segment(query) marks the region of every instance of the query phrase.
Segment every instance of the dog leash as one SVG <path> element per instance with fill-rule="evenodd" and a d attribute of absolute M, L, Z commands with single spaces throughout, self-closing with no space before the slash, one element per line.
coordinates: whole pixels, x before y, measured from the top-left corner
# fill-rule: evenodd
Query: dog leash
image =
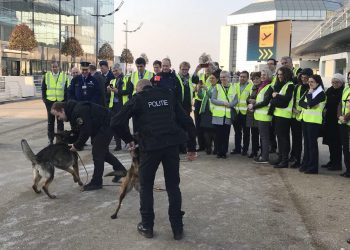
<path fill-rule="evenodd" d="M 78 156 L 78 157 L 80 160 L 80 161 L 82 164 L 85 170 L 86 174 L 86 180 L 84 184 L 85 186 L 87 184 L 88 180 L 88 172 L 86 168 L 84 163 L 83 163 L 82 159 L 79 154 L 80 153 L 76 152 Z"/>

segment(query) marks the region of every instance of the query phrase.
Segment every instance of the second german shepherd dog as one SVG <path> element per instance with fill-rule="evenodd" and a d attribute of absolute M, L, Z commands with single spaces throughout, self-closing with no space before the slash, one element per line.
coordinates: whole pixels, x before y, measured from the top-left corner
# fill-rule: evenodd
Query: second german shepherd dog
<path fill-rule="evenodd" d="M 115 212 L 111 217 L 112 219 L 116 219 L 119 211 L 121 207 L 121 204 L 123 200 L 129 191 L 130 192 L 134 187 L 138 192 L 140 191 L 139 172 L 139 148 L 137 147 L 132 151 L 130 152 L 132 157 L 132 161 L 131 166 L 122 182 L 121 186 L 120 187 L 120 192 L 118 205 Z M 119 176 L 122 174 L 117 172 L 119 171 L 115 171 L 104 175 L 107 176 Z"/>
<path fill-rule="evenodd" d="M 52 199 L 56 198 L 56 196 L 50 193 L 48 189 L 49 185 L 54 180 L 55 167 L 66 171 L 72 174 L 74 182 L 77 182 L 81 187 L 83 184 L 79 176 L 78 161 L 78 153 L 70 151 L 70 148 L 67 143 L 59 142 L 55 144 L 47 146 L 38 153 L 34 154 L 26 140 L 22 138 L 21 144 L 22 150 L 27 159 L 31 161 L 33 169 L 33 184 L 32 189 L 37 193 L 42 193 L 38 185 L 43 176 L 45 177 L 44 185 L 42 187 L 45 193 Z M 58 136 L 61 135 L 56 135 L 57 140 L 59 141 Z"/>

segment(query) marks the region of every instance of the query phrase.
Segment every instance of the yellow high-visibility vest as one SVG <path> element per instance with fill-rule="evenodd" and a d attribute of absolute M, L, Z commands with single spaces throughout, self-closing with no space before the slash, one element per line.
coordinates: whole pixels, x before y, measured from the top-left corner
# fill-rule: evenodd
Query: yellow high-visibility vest
<path fill-rule="evenodd" d="M 210 81 L 209 80 L 209 76 L 206 81 L 205 79 L 205 74 L 203 73 L 202 72 L 199 76 L 199 80 L 202 81 L 205 86 L 207 86 L 208 90 L 211 85 Z M 202 99 L 198 97 L 197 91 L 196 93 L 195 91 L 195 95 L 194 99 L 200 101 L 202 101 Z"/>
<path fill-rule="evenodd" d="M 288 108 L 278 108 L 276 107 L 273 115 L 278 117 L 287 118 L 289 119 L 292 118 L 293 99 L 293 97 L 292 97 L 287 107 Z M 293 85 L 293 82 L 289 81 L 283 86 L 279 93 L 281 95 L 286 95 L 287 90 L 289 85 Z"/>
<path fill-rule="evenodd" d="M 63 101 L 64 99 L 64 90 L 67 84 L 67 75 L 63 72 L 61 72 L 60 71 L 56 82 L 51 70 L 45 74 L 45 81 L 47 88 L 46 92 L 46 96 L 47 100 L 52 101 Z"/>
<path fill-rule="evenodd" d="M 296 99 L 294 108 L 299 111 L 301 112 L 297 114 L 296 115 L 293 111 L 292 118 L 294 118 L 298 121 L 301 121 L 302 120 L 301 111 L 302 113 L 302 108 L 299 104 L 299 102 L 301 98 L 301 87 L 303 86 L 299 85 L 294 89 L 294 92 L 296 92 Z M 294 97 L 294 94 L 293 95 Z"/>
<path fill-rule="evenodd" d="M 215 86 L 217 91 L 217 99 L 221 101 L 225 101 L 232 102 L 232 101 L 234 98 L 235 92 L 234 94 L 234 89 L 231 82 L 226 95 L 224 88 L 221 84 L 218 84 Z M 224 106 L 220 106 L 216 105 L 211 102 L 211 107 L 212 115 L 216 117 L 222 117 L 231 118 L 231 109 Z M 226 96 L 227 94 L 227 98 Z"/>
<path fill-rule="evenodd" d="M 254 119 L 258 121 L 272 122 L 272 116 L 267 114 L 270 107 L 270 104 L 268 104 L 268 105 L 254 110 Z M 261 89 L 257 96 L 256 101 L 256 103 L 259 103 L 263 101 L 264 100 L 264 96 L 266 92 L 271 85 L 272 84 L 268 84 L 262 89 Z"/>
<path fill-rule="evenodd" d="M 342 106 L 342 116 L 343 116 L 349 113 L 350 111 L 350 109 L 346 107 L 346 101 L 348 98 L 350 93 L 350 89 L 349 85 L 345 87 L 342 94 L 341 104 Z M 345 123 L 349 126 L 350 126 L 350 120 L 349 122 Z M 338 122 L 339 124 L 343 124 L 339 121 Z"/>
<path fill-rule="evenodd" d="M 112 108 L 114 103 L 113 104 L 114 96 L 115 95 L 113 91 L 111 91 L 110 99 L 109 104 L 109 108 Z M 128 88 L 126 88 L 127 84 L 127 77 L 124 77 L 122 81 L 123 81 L 122 91 L 123 89 L 124 91 Z M 129 96 L 127 95 L 123 95 L 122 98 L 122 105 L 123 105 L 129 100 Z M 111 83 L 114 89 L 116 86 L 116 79 L 114 79 L 110 81 L 110 85 Z"/>
<path fill-rule="evenodd" d="M 302 111 L 301 116 L 303 121 L 306 122 L 311 123 L 322 124 L 323 120 L 323 111 L 325 107 L 326 103 L 326 99 L 325 101 L 321 102 L 317 105 L 311 108 L 310 107 L 306 109 L 302 107 Z M 305 95 L 308 93 L 305 93 L 304 96 L 305 98 Z"/>
<path fill-rule="evenodd" d="M 246 115 L 247 111 L 247 100 L 249 96 L 251 90 L 253 86 L 253 82 L 249 82 L 242 92 L 240 92 L 240 83 L 238 82 L 236 83 L 234 83 L 235 94 L 236 93 L 238 97 L 238 103 L 236 107 L 236 111 L 244 115 Z"/>
<path fill-rule="evenodd" d="M 139 75 L 138 71 L 131 73 L 130 79 L 134 86 L 133 94 L 137 93 L 136 92 L 137 85 L 140 79 L 139 80 Z M 152 78 L 154 74 L 151 72 L 147 70 L 145 70 L 144 74 L 142 79 L 146 79 L 149 80 Z"/>
<path fill-rule="evenodd" d="M 189 82 L 188 82 L 190 90 L 190 100 L 192 104 L 193 94 L 193 86 L 192 79 L 189 75 Z M 182 103 L 184 100 L 184 85 L 180 75 L 178 74 L 177 73 L 177 77 L 180 83 L 181 88 L 182 92 Z"/>

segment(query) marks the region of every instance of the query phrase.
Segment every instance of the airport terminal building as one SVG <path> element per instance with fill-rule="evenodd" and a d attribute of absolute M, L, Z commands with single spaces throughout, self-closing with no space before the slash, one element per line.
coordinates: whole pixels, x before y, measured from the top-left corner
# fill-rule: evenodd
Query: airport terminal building
<path fill-rule="evenodd" d="M 221 28 L 220 47 L 220 64 L 224 69 L 232 71 L 239 71 L 244 70 L 253 71 L 258 69 L 260 64 L 264 64 L 268 58 L 274 58 L 278 59 L 283 56 L 292 55 L 293 48 L 298 46 L 301 42 L 325 20 L 332 15 L 343 5 L 341 0 L 335 1 L 311 0 L 256 0 L 255 2 L 233 13 L 227 17 L 227 24 Z M 305 67 L 318 68 L 318 62 L 317 58 L 311 58 L 308 60 L 300 60 L 300 58 L 293 58 L 297 67 L 301 63 L 300 67 Z"/>
<path fill-rule="evenodd" d="M 94 14 L 101 14 L 110 13 L 114 8 L 114 0 L 6 0 L 0 0 L 0 64 L 1 70 L 0 75 L 6 76 L 11 75 L 13 76 L 22 74 L 39 75 L 46 71 L 50 66 L 50 61 L 59 59 L 58 46 L 60 36 L 62 44 L 67 37 L 75 37 L 80 43 L 84 52 L 84 56 L 76 58 L 76 62 L 83 60 L 88 60 L 95 63 L 96 47 L 96 30 L 98 30 L 98 49 L 103 43 L 108 42 L 113 48 L 114 42 L 114 19 L 113 15 L 104 17 L 96 18 Z M 23 58 L 22 67 L 20 70 L 20 51 L 12 50 L 8 49 L 8 43 L 9 37 L 14 27 L 21 23 L 26 23 L 34 32 L 39 45 L 31 52 L 23 52 Z M 62 66 L 64 70 L 68 70 L 72 59 L 63 55 L 61 57 Z M 59 26 L 61 26 L 61 33 L 59 33 Z"/>

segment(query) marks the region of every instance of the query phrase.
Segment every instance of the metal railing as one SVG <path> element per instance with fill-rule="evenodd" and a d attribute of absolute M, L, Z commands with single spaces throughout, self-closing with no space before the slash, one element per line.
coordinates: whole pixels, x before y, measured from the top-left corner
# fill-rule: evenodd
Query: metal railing
<path fill-rule="evenodd" d="M 319 24 L 305 39 L 298 44 L 298 46 L 309 42 L 325 36 L 330 34 L 341 30 L 346 28 L 350 26 L 350 8 L 348 7 L 343 7 L 342 9 L 336 12 L 329 17 L 324 21 Z"/>

